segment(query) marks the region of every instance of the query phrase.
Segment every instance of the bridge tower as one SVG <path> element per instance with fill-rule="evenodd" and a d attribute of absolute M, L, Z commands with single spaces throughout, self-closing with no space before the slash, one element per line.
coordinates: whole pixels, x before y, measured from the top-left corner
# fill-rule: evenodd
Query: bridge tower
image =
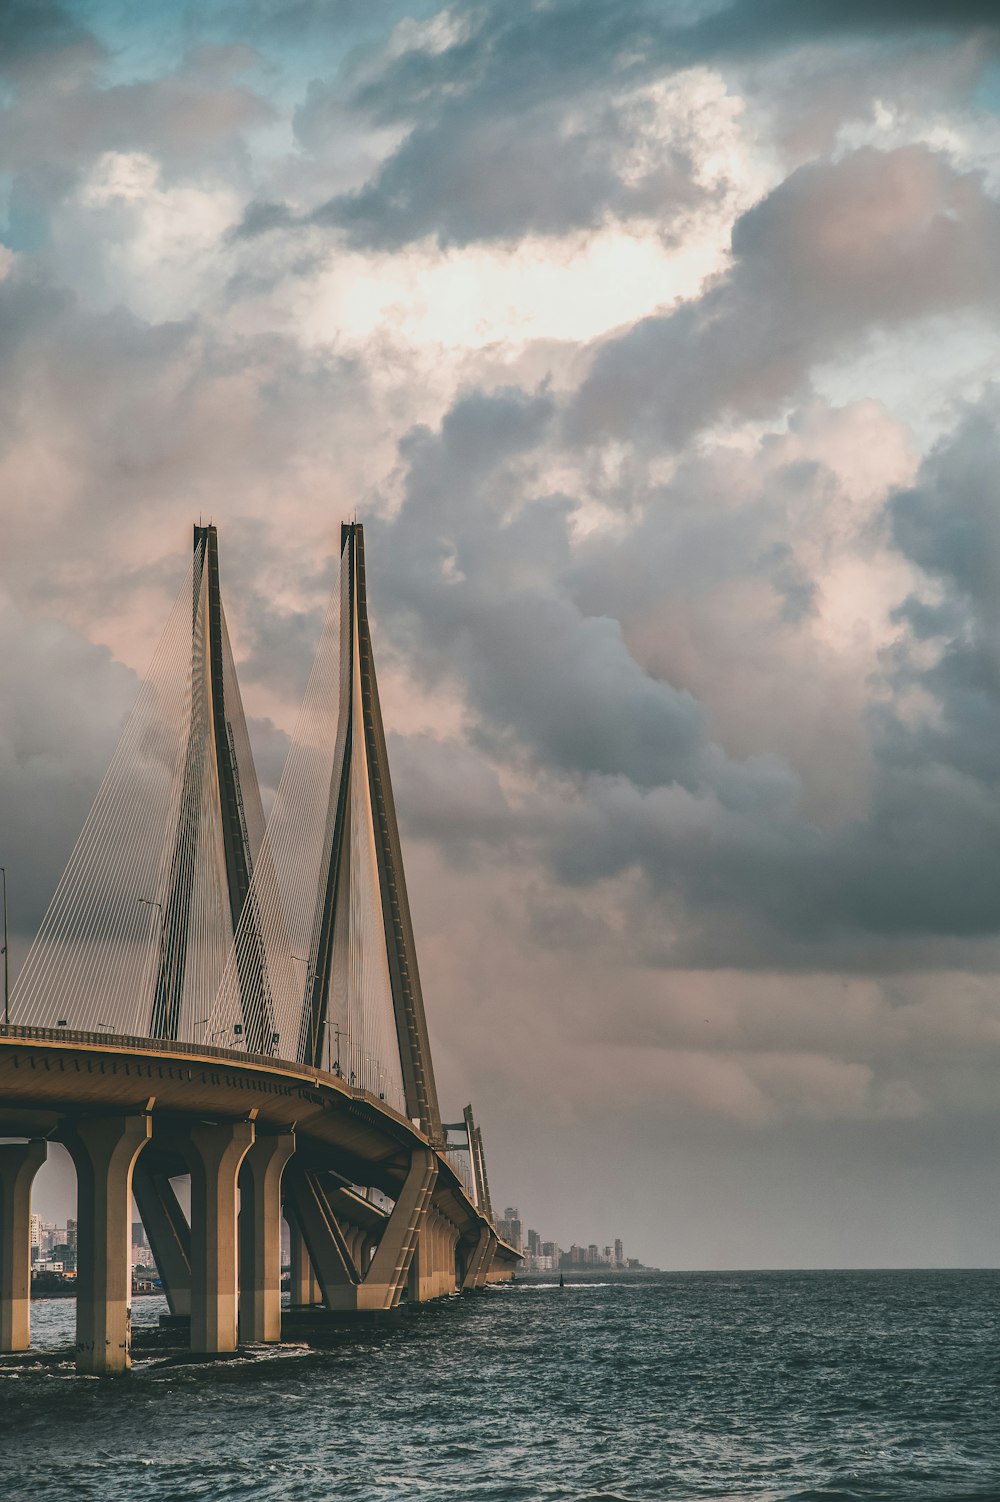
<path fill-rule="evenodd" d="M 161 907 L 161 940 L 149 1031 L 151 1037 L 175 1040 L 179 1037 L 182 998 L 192 934 L 199 860 L 215 860 L 222 865 L 231 935 L 237 932 L 250 889 L 254 858 L 237 753 L 237 725 L 242 725 L 242 709 L 227 637 L 221 599 L 217 529 L 214 525 L 194 526 L 190 718 L 181 795 L 165 899 Z M 274 1017 L 262 944 L 252 912 L 249 916 L 250 943 L 245 940 L 239 951 L 243 1046 L 250 1052 L 271 1052 Z M 260 803 L 254 778 L 251 796 Z"/>
<path fill-rule="evenodd" d="M 383 956 L 400 1063 L 406 1112 L 435 1144 L 442 1142 L 442 1131 L 381 714 L 368 617 L 363 526 L 354 522 L 341 527 L 340 698 L 336 749 L 329 791 L 324 848 L 313 924 L 307 986 L 300 1033 L 299 1059 L 317 1066 L 338 1060 L 337 1003 L 351 984 L 352 947 L 361 954 L 357 931 L 367 923 L 378 931 L 364 953 L 369 969 L 378 972 Z M 367 977 L 369 1006 L 377 1007 L 375 977 Z M 366 899 L 374 912 L 362 912 Z"/>

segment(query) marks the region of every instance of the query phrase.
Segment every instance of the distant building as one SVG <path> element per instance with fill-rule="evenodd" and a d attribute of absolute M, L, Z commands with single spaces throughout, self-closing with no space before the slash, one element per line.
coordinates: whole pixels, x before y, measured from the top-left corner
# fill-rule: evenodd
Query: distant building
<path fill-rule="evenodd" d="M 53 1243 L 47 1254 L 48 1261 L 51 1269 L 56 1261 L 61 1262 L 63 1271 L 67 1273 L 75 1273 L 77 1266 L 77 1251 L 75 1245 L 71 1246 L 67 1241 Z"/>
<path fill-rule="evenodd" d="M 497 1223 L 497 1230 L 502 1240 L 520 1252 L 522 1248 L 522 1224 L 518 1207 L 506 1207 L 504 1217 Z"/>
<path fill-rule="evenodd" d="M 617 1238 L 614 1243 L 614 1261 L 616 1266 L 621 1267 L 625 1265 L 623 1243 L 621 1239 Z"/>

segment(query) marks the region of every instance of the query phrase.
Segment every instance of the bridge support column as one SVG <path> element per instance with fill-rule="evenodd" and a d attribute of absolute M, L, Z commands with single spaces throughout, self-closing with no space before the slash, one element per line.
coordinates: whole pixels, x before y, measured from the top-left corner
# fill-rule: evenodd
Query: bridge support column
<path fill-rule="evenodd" d="M 30 1344 L 30 1205 L 33 1180 L 47 1153 L 47 1143 L 39 1138 L 23 1144 L 7 1144 L 0 1146 L 0 1353 L 27 1350 Z"/>
<path fill-rule="evenodd" d="M 489 1239 L 481 1260 L 473 1286 L 478 1289 L 484 1288 L 490 1280 L 490 1275 L 498 1242 L 496 1232 L 490 1227 L 488 1231 Z"/>
<path fill-rule="evenodd" d="M 189 1316 L 191 1312 L 191 1230 L 167 1174 L 147 1170 L 141 1158 L 133 1176 L 133 1193 L 172 1316 Z"/>
<path fill-rule="evenodd" d="M 269 1136 L 258 1136 L 243 1160 L 239 1175 L 240 1202 L 239 1225 L 239 1336 L 242 1341 L 276 1342 L 281 1340 L 281 1178 L 285 1166 L 295 1149 L 294 1132 Z"/>
<path fill-rule="evenodd" d="M 484 1224 L 480 1227 L 478 1240 L 470 1252 L 462 1284 L 462 1291 L 474 1290 L 483 1286 L 484 1279 L 483 1268 L 487 1255 L 491 1254 L 492 1242 L 492 1233 L 488 1225 Z"/>
<path fill-rule="evenodd" d="M 322 1295 L 322 1301 L 327 1309 L 353 1307 L 349 1293 L 358 1285 L 359 1273 L 351 1253 L 347 1239 L 335 1215 L 321 1175 L 314 1172 L 296 1172 L 289 1179 L 287 1194 Z"/>
<path fill-rule="evenodd" d="M 327 1195 L 320 1174 L 299 1172 L 290 1178 L 286 1190 L 292 1211 L 298 1221 L 321 1287 L 326 1309 L 353 1315 L 382 1313 L 397 1308 L 407 1281 L 420 1234 L 423 1229 L 438 1172 L 436 1157 L 431 1150 L 421 1147 L 414 1150 L 409 1171 L 371 1259 L 366 1258 L 367 1237 L 362 1241 L 361 1266 L 357 1263 Z"/>
<path fill-rule="evenodd" d="M 342 1296 L 353 1293 L 353 1303 L 346 1302 L 332 1306 L 376 1311 L 392 1309 L 398 1305 L 407 1281 L 420 1236 L 427 1224 L 432 1196 L 438 1173 L 437 1159 L 429 1149 L 419 1148 L 413 1151 L 409 1173 L 362 1280 L 351 1290 L 344 1290 Z"/>
<path fill-rule="evenodd" d="M 290 1261 L 290 1305 L 298 1307 L 312 1307 L 322 1303 L 322 1296 L 297 1219 L 290 1205 L 286 1204 L 285 1214 L 289 1229 Z"/>
<path fill-rule="evenodd" d="M 240 1165 L 254 1141 L 253 1121 L 195 1126 L 190 1132 L 187 1145 L 191 1177 L 191 1275 L 191 1350 L 203 1354 L 230 1352 L 237 1348 L 237 1181 Z"/>
<path fill-rule="evenodd" d="M 455 1230 L 449 1221 L 432 1206 L 421 1233 L 410 1279 L 410 1297 L 415 1301 L 428 1301 L 453 1293 L 457 1288 L 455 1272 Z"/>
<path fill-rule="evenodd" d="M 65 1125 L 59 1135 L 75 1161 L 78 1185 L 77 1363 L 78 1371 L 98 1375 L 121 1374 L 131 1366 L 130 1315 L 131 1276 L 130 1257 L 131 1229 L 131 1188 L 135 1162 L 151 1135 L 151 1119 L 148 1113 L 132 1115 L 78 1120 Z"/>

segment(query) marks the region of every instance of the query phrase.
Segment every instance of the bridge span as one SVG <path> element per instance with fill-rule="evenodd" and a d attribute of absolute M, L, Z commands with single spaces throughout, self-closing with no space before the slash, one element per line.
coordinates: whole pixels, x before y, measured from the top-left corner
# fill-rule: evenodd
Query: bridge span
<path fill-rule="evenodd" d="M 112 764 L 14 990 L 10 1023 L 0 1025 L 0 1162 L 0 1352 L 29 1347 L 31 1185 L 52 1141 L 65 1145 L 75 1165 L 78 1189 L 77 1365 L 84 1372 L 113 1375 L 130 1365 L 131 1207 L 134 1196 L 173 1317 L 189 1324 L 191 1350 L 209 1355 L 282 1338 L 281 1221 L 290 1226 L 292 1310 L 326 1310 L 328 1318 L 380 1318 L 401 1307 L 511 1279 L 520 1255 L 496 1234 L 481 1132 L 468 1105 L 457 1124 L 443 1124 L 436 1093 L 368 626 L 362 527 L 342 528 L 341 567 L 286 768 L 265 828 L 222 606 L 216 529 L 196 527 L 193 566 Z M 181 1177 L 190 1179 L 190 1214 L 176 1192 Z"/>

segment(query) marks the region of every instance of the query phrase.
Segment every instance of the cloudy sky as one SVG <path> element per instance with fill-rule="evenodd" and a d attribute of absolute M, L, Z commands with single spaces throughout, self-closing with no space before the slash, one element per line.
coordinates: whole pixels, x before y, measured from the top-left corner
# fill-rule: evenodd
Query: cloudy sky
<path fill-rule="evenodd" d="M 198 517 L 219 524 L 225 598 L 263 784 L 274 788 L 321 621 L 342 519 L 364 520 L 379 673 L 439 1083 L 447 1115 L 472 1098 L 484 1127 L 494 1197 L 564 1244 L 625 1238 L 627 1251 L 666 1267 L 997 1264 L 1000 1237 L 1000 398 L 995 357 L 1000 301 L 1000 33 L 994 0 L 489 0 L 440 8 L 431 0 L 200 0 L 200 4 L 0 0 L 0 859 L 8 868 L 15 971 L 59 877 L 180 583 Z M 46 1171 L 42 1213 L 66 1211 L 59 1174 Z"/>

